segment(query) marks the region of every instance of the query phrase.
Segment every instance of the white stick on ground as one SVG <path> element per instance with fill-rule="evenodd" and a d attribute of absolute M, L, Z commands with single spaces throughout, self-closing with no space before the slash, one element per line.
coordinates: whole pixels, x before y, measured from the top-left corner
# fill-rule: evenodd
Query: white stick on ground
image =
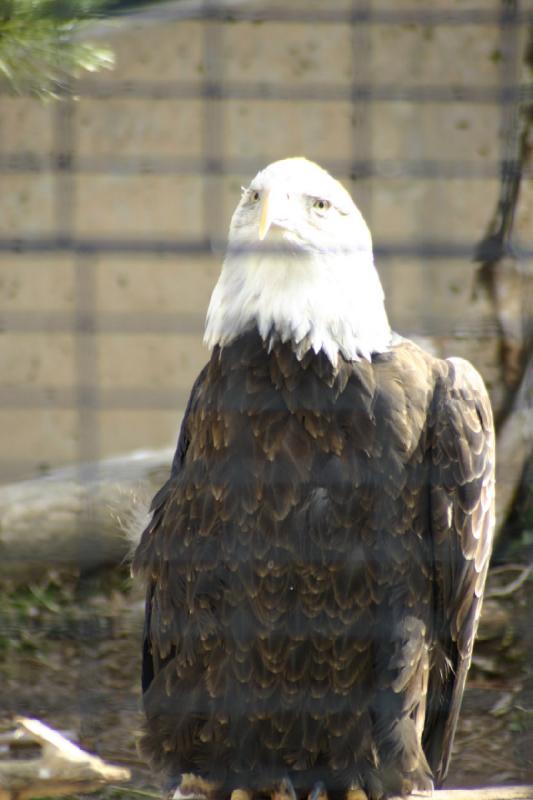
<path fill-rule="evenodd" d="M 108 764 L 98 757 L 89 754 L 68 740 L 58 732 L 37 720 L 22 717 L 15 720 L 19 726 L 10 739 L 13 744 L 19 736 L 26 743 L 29 736 L 40 748 L 40 753 L 37 757 L 0 759 L 0 800 L 28 800 L 35 797 L 52 797 L 94 791 L 110 783 L 118 783 L 130 780 L 131 775 L 128 769 Z"/>

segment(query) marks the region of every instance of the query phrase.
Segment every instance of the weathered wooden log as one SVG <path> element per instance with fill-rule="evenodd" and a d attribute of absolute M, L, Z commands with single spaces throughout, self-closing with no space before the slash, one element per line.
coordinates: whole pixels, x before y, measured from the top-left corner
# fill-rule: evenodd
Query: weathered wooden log
<path fill-rule="evenodd" d="M 84 751 L 56 731 L 35 719 L 18 718 L 18 727 L 11 740 L 16 743 L 17 734 L 27 742 L 29 740 L 39 746 L 40 753 L 36 757 L 0 759 L 0 800 L 26 800 L 30 798 L 48 796 L 48 797 L 95 791 L 109 783 L 127 782 L 131 776 L 128 769 L 108 764 L 101 759 Z"/>
<path fill-rule="evenodd" d="M 510 411 L 500 427 L 497 442 L 496 482 L 497 490 L 497 530 L 501 529 L 510 511 L 526 465 L 533 455 L 533 353 L 532 353 L 523 373 L 521 382 Z"/>
<path fill-rule="evenodd" d="M 128 455 L 55 471 L 51 475 L 0 487 L 0 578 L 8 578 L 14 582 L 28 580 L 48 566 L 75 568 L 85 571 L 120 562 L 126 557 L 131 547 L 128 535 L 140 527 L 152 495 L 168 476 L 173 450 L 169 449 L 134 452 Z"/>
<path fill-rule="evenodd" d="M 514 785 L 512 786 L 499 786 L 459 789 L 444 789 L 434 791 L 431 796 L 432 800 L 532 800 L 533 796 L 533 785 Z M 419 794 L 414 794 L 410 796 L 419 800 L 425 795 Z"/>

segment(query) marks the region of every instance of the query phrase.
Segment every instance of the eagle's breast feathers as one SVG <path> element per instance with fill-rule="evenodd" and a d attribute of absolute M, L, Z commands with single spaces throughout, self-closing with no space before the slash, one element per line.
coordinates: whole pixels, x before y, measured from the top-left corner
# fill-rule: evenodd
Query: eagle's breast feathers
<path fill-rule="evenodd" d="M 431 767 L 439 779 L 445 774 L 456 717 L 457 685 L 468 667 L 489 550 L 493 489 L 488 476 L 493 455 L 489 410 L 471 368 L 434 359 L 407 341 L 368 363 L 342 363 L 336 371 L 325 357 L 311 355 L 300 363 L 288 344 L 277 343 L 269 352 L 255 331 L 214 353 L 192 397 L 182 436 L 188 444 L 179 468 L 171 478 L 137 554 L 136 565 L 149 575 L 149 642 L 155 670 L 145 698 L 148 720 L 147 750 L 161 767 L 179 756 L 183 771 L 197 771 L 230 786 L 252 770 L 259 789 L 269 773 L 279 779 L 290 768 L 299 770 L 303 779 L 314 770 L 343 774 L 353 764 L 365 764 L 365 781 L 379 785 L 384 770 L 394 791 L 401 791 L 406 775 L 417 785 L 427 785 Z M 462 432 L 471 449 L 465 452 L 457 433 Z M 449 662 L 450 673 L 443 678 L 439 664 Z M 476 539 L 479 524 L 486 533 Z"/>

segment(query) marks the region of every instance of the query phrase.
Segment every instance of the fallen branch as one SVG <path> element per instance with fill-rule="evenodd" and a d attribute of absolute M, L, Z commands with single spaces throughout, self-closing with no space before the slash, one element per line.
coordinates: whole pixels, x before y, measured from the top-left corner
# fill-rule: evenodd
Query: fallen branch
<path fill-rule="evenodd" d="M 17 736 L 25 742 L 28 738 L 40 747 L 40 754 L 36 757 L 0 760 L 0 800 L 27 800 L 34 797 L 67 795 L 74 792 L 85 793 L 97 790 L 106 784 L 123 782 L 129 780 L 131 776 L 128 769 L 108 764 L 101 759 L 84 751 L 56 731 L 35 719 L 19 718 L 17 722 L 19 727 L 10 738 L 12 745 L 16 742 Z"/>
<path fill-rule="evenodd" d="M 512 581 L 504 586 L 498 587 L 490 587 L 485 592 L 485 599 L 499 597 L 508 597 L 516 591 L 526 582 L 533 571 L 533 565 L 529 565 L 521 568 L 518 576 Z"/>
<path fill-rule="evenodd" d="M 132 545 L 128 538 L 128 532 L 135 538 L 140 531 L 150 499 L 168 476 L 173 450 L 169 449 L 138 451 L 123 456 L 57 470 L 47 476 L 0 487 L 0 579 L 5 578 L 13 582 L 25 582 L 40 574 L 47 565 L 54 568 L 78 568 L 83 572 L 118 563 L 128 555 Z"/>
<path fill-rule="evenodd" d="M 516 786 L 485 787 L 462 789 L 444 789 L 434 791 L 431 796 L 432 800 L 533 800 L 533 785 L 514 785 Z M 415 800 L 422 800 L 423 797 L 429 797 L 429 795 L 418 794 L 414 794 L 410 796 Z"/>
<path fill-rule="evenodd" d="M 533 352 L 524 370 L 519 389 L 516 394 L 510 412 L 502 423 L 498 432 L 497 443 L 496 476 L 497 498 L 496 521 L 496 533 L 498 534 L 510 512 L 526 466 L 533 453 Z"/>

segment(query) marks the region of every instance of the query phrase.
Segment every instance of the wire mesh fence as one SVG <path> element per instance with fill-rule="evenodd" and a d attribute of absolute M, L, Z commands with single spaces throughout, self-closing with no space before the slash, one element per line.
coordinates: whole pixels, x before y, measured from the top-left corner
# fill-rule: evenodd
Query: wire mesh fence
<path fill-rule="evenodd" d="M 483 371 L 497 408 L 504 410 L 509 392 L 501 373 L 502 322 L 490 292 L 480 290 L 478 265 L 511 257 L 518 280 L 513 309 L 525 351 L 531 316 L 531 265 L 533 261 L 533 202 L 529 135 L 533 90 L 528 71 L 528 42 L 533 6 L 512 0 L 460 5 L 354 0 L 328 3 L 192 2 L 175 0 L 97 23 L 86 33 L 110 42 L 117 53 L 117 70 L 64 85 L 62 100 L 44 107 L 37 99 L 0 97 L 0 276 L 3 375 L 0 387 L 0 417 L 5 432 L 0 457 L 0 479 L 5 482 L 36 476 L 64 463 L 80 464 L 80 482 L 95 480 L 102 457 L 138 448 L 171 445 L 194 378 L 207 357 L 201 342 L 206 305 L 220 265 L 229 218 L 243 184 L 272 159 L 301 154 L 313 158 L 346 183 L 369 223 L 395 329 L 424 340 L 438 355 L 465 354 Z M 70 628 L 84 648 L 68 652 L 67 661 L 77 664 L 76 706 L 90 739 L 99 714 L 136 713 L 137 698 L 98 686 L 99 643 L 110 639 L 107 624 L 100 629 Z M 91 578 L 82 580 L 74 592 L 82 607 L 87 600 Z M 80 544 L 91 530 L 90 516 L 80 527 Z"/>
<path fill-rule="evenodd" d="M 5 131 L 0 152 L 4 202 L 28 193 L 30 206 L 8 209 L 0 239 L 1 263 L 49 264 L 55 257 L 70 259 L 73 300 L 64 310 L 40 303 L 3 303 L 3 328 L 9 336 L 76 334 L 77 376 L 52 388 L 45 379 L 25 385 L 7 377 L 0 395 L 1 409 L 73 409 L 84 418 L 77 430 L 88 442 L 75 457 L 97 456 L 97 414 L 90 435 L 85 408 L 173 408 L 182 404 L 188 383 L 169 391 L 137 382 L 135 389 L 101 385 L 97 343 L 105 347 L 103 337 L 139 334 L 201 336 L 206 296 L 179 314 L 156 308 L 104 308 L 100 296 L 105 261 L 174 258 L 199 261 L 222 255 L 228 219 L 240 185 L 271 159 L 288 154 L 295 145 L 350 183 L 375 232 L 375 255 L 392 298 L 396 326 L 424 336 L 497 334 L 497 325 L 481 312 L 456 331 L 447 308 L 419 308 L 405 315 L 393 302 L 402 280 L 395 278 L 395 263 L 401 261 L 431 289 L 435 272 L 454 262 L 470 262 L 497 201 L 496 194 L 520 167 L 523 180 L 530 178 L 531 166 L 517 161 L 520 112 L 531 103 L 531 85 L 524 78 L 525 39 L 532 10 L 517 3 L 495 3 L 489 8 L 389 8 L 377 3 L 342 3 L 326 8 L 304 3 L 287 8 L 256 3 L 225 5 L 174 2 L 131 16 L 116 27 L 102 21 L 92 34 L 111 37 L 119 46 L 119 73 L 82 80 L 64 90 L 64 100 L 44 111 L 25 110 L 21 120 L 32 132 L 19 140 L 13 125 Z M 160 75 L 153 60 L 159 36 L 163 54 L 173 33 L 190 24 L 195 52 L 171 58 Z M 2 455 L 2 478 L 34 472 L 35 458 L 19 459 L 10 452 Z M 514 246 L 524 264 L 532 258 L 527 212 Z M 438 127 L 448 118 L 467 134 L 448 145 L 446 127 Z M 140 47 L 147 66 L 131 68 L 135 53 L 126 53 L 128 42 Z M 180 292 L 180 283 L 196 279 L 176 269 L 170 291 Z M 387 142 L 387 131 L 401 125 L 404 114 L 402 141 Z M 24 101 L 4 100 L 7 118 Z M 474 197 L 459 210 L 456 198 L 473 193 Z M 464 59 L 461 70 L 454 69 L 448 57 Z M 48 142 L 41 144 L 38 127 L 43 122 Z M 472 43 L 485 41 L 485 52 L 477 53 Z M 400 79 L 391 81 L 397 61 Z M 248 76 L 239 62 L 251 64 Z M 112 131 L 122 125 L 122 139 Z"/>

